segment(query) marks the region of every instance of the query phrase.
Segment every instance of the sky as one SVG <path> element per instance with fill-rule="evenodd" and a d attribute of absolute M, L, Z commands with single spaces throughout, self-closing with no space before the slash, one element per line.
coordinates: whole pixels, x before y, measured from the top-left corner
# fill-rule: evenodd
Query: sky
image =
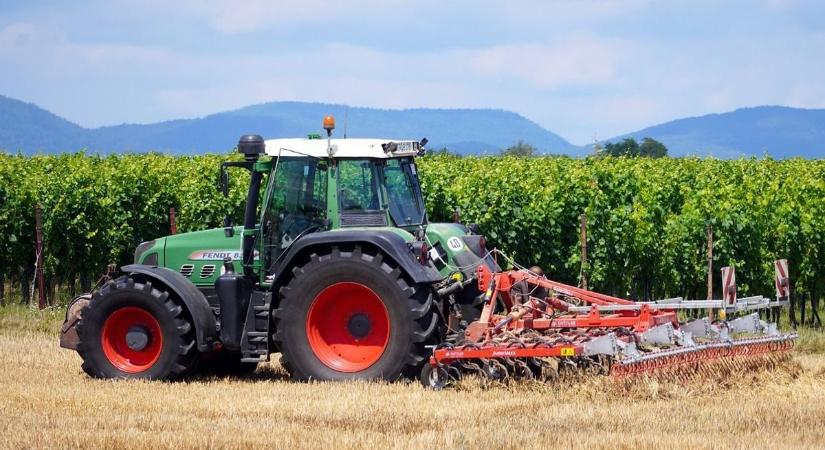
<path fill-rule="evenodd" d="M 0 0 L 0 94 L 36 104 L 80 125 L 90 127 L 201 116 L 263 102 L 285 100 L 338 103 L 379 108 L 494 108 L 515 111 L 576 144 L 586 144 L 673 119 L 766 104 L 825 109 L 825 2 L 800 0 L 572 1 L 353 1 L 109 0 L 78 2 Z"/>

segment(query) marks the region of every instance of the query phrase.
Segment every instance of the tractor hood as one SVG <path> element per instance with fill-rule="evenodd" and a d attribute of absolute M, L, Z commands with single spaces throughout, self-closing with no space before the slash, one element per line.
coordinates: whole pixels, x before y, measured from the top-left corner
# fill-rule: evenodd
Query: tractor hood
<path fill-rule="evenodd" d="M 491 271 L 496 272 L 500 269 L 485 247 L 485 241 L 482 235 L 472 233 L 466 226 L 456 223 L 428 223 L 426 230 L 427 243 L 431 248 L 431 257 L 434 261 L 435 266 L 445 278 L 456 272 L 461 272 L 466 278 L 474 278 L 477 267 L 483 262 Z"/>
<path fill-rule="evenodd" d="M 137 248 L 135 254 L 135 263 L 169 268 L 189 278 L 194 285 L 211 287 L 222 272 L 224 258 L 231 257 L 234 263 L 235 271 L 239 273 L 243 272 L 241 261 L 241 244 L 242 226 L 236 226 L 232 237 L 227 237 L 224 228 L 219 228 L 173 235 L 142 243 Z M 494 272 L 500 269 L 484 248 L 483 237 L 473 233 L 464 225 L 452 223 L 429 223 L 426 228 L 426 238 L 435 267 L 445 278 L 458 271 L 468 278 L 472 278 L 480 259 Z M 390 227 L 350 227 L 331 231 L 333 232 L 354 231 L 389 231 L 399 235 L 407 242 L 415 241 L 414 235 L 400 228 Z M 254 257 L 259 258 L 256 250 Z"/>
<path fill-rule="evenodd" d="M 241 260 L 241 241 L 242 227 L 238 226 L 234 230 L 233 237 L 227 237 L 224 228 L 219 228 L 172 235 L 140 244 L 135 253 L 135 263 L 153 265 L 165 267 L 178 272 L 190 279 L 196 285 L 212 285 L 221 273 L 223 259 L 230 256 L 234 262 L 236 271 L 242 271 Z"/>

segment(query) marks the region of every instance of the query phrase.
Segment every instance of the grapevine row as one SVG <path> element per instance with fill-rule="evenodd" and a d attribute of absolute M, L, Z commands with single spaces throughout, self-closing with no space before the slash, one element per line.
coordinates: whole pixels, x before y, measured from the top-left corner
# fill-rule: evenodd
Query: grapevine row
<path fill-rule="evenodd" d="M 477 222 L 489 241 L 525 264 L 540 264 L 552 278 L 576 284 L 580 273 L 578 215 L 587 214 L 589 265 L 586 269 L 591 287 L 632 298 L 681 296 L 701 299 L 705 291 L 705 229 L 710 224 L 714 232 L 714 266 L 735 265 L 741 294 L 773 292 L 771 260 L 788 257 L 796 290 L 814 293 L 825 285 L 825 160 L 810 160 L 662 158 L 658 159 L 541 157 L 537 158 L 436 156 L 421 158 L 419 165 L 430 221 L 450 221 L 456 209 L 464 222 Z M 222 198 L 217 189 L 219 163 L 227 157 L 218 155 L 183 157 L 153 154 L 100 157 L 80 153 L 29 157 L 0 154 L 0 277 L 17 285 L 29 283 L 34 263 L 34 206 L 39 203 L 43 209 L 44 267 L 51 285 L 88 285 L 110 262 L 127 263 L 137 243 L 169 233 L 168 208 L 176 207 L 179 232 L 221 226 L 223 215 L 231 214 L 240 222 L 247 180 L 241 170 L 232 173 L 229 199 Z"/>

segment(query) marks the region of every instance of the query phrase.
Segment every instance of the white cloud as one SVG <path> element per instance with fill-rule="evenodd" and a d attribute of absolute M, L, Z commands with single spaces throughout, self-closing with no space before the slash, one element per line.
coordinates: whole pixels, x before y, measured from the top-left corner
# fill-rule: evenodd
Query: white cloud
<path fill-rule="evenodd" d="M 34 102 L 87 126 L 194 116 L 271 100 L 307 100 L 389 108 L 422 107 L 494 107 L 514 110 L 577 143 L 591 142 L 594 131 L 602 138 L 672 119 L 766 103 L 806 107 L 825 107 L 824 34 L 779 19 L 769 28 L 734 26 L 720 30 L 693 24 L 697 29 L 669 35 L 665 25 L 637 31 L 616 26 L 666 6 L 641 0 L 525 3 L 521 2 L 442 3 L 429 0 L 414 3 L 344 2 L 243 2 L 186 0 L 176 5 L 174 36 L 137 41 L 121 35 L 78 38 L 64 27 L 35 19 L 0 22 L 0 65 L 15 68 L 0 74 L 0 92 Z M 148 0 L 121 6 L 139 24 L 149 24 L 168 13 L 168 2 Z M 283 42 L 266 42 L 259 30 L 286 28 Z M 218 30 L 204 40 L 217 45 L 186 45 L 187 41 L 198 41 L 205 28 Z M 328 44 L 309 38 L 333 26 Z M 386 45 L 381 36 L 397 32 L 405 38 Z M 423 22 L 435 36 L 414 34 Z M 364 27 L 376 33 L 348 39 Z"/>
<path fill-rule="evenodd" d="M 770 10 L 785 10 L 793 7 L 798 4 L 798 0 L 762 0 L 762 5 L 766 8 Z"/>
<path fill-rule="evenodd" d="M 13 22 L 0 29 L 0 55 L 37 49 L 45 48 L 56 42 L 62 41 L 66 38 L 59 32 L 51 29 L 40 27 L 33 23 L 27 22 Z"/>
<path fill-rule="evenodd" d="M 474 31 L 481 33 L 495 31 L 488 26 L 504 23 L 550 31 L 555 28 L 581 24 L 590 24 L 615 17 L 631 15 L 648 6 L 652 0 L 568 0 L 530 1 L 462 0 L 447 2 L 436 0 L 405 1 L 401 0 L 350 0 L 346 1 L 320 0 L 309 2 L 301 0 L 181 0 L 174 4 L 178 19 L 190 17 L 193 21 L 206 22 L 214 30 L 229 35 L 257 32 L 267 28 L 288 27 L 312 28 L 354 22 L 363 27 L 377 27 L 385 23 L 395 23 L 399 29 L 413 31 L 424 22 L 444 20 L 445 27 L 466 20 L 480 19 L 487 22 Z M 152 17 L 169 13 L 169 2 L 161 0 L 144 0 L 138 3 L 128 0 L 118 0 L 119 9 Z"/>
<path fill-rule="evenodd" d="M 229 35 L 255 32 L 266 28 L 302 26 L 307 27 L 318 26 L 322 23 L 337 22 L 350 17 L 369 16 L 369 11 L 393 9 L 418 9 L 422 4 L 394 1 L 360 0 L 339 1 L 329 0 L 316 0 L 309 2 L 302 0 L 280 0 L 276 1 L 266 0 L 182 0 L 175 3 L 175 9 L 182 17 L 205 22 L 216 31 Z M 122 2 L 130 10 L 148 15 L 164 14 L 169 12 L 169 2 L 161 0 L 145 0 L 137 4 L 127 0 Z"/>
<path fill-rule="evenodd" d="M 481 76 L 489 76 L 506 80 L 520 80 L 540 89 L 556 89 L 568 86 L 609 85 L 615 81 L 618 61 L 624 52 L 623 45 L 616 41 L 588 37 L 573 39 L 548 45 L 535 44 L 517 45 L 503 45 L 469 52 L 465 55 L 471 69 Z"/>

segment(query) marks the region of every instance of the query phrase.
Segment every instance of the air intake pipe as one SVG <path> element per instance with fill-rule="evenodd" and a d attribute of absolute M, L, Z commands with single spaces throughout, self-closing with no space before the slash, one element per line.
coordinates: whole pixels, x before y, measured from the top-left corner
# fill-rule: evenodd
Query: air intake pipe
<path fill-rule="evenodd" d="M 254 233 L 257 215 L 256 214 L 261 182 L 263 177 L 263 173 L 256 171 L 252 166 L 251 173 L 250 182 L 244 216 L 244 231 L 242 241 L 242 261 L 244 268 L 244 274 L 250 277 L 254 277 L 254 273 L 250 266 L 254 259 L 254 251 L 253 246 L 255 238 Z M 265 150 L 265 144 L 263 138 L 259 135 L 243 135 L 238 142 L 238 151 L 243 154 L 247 162 L 254 163 Z"/>

